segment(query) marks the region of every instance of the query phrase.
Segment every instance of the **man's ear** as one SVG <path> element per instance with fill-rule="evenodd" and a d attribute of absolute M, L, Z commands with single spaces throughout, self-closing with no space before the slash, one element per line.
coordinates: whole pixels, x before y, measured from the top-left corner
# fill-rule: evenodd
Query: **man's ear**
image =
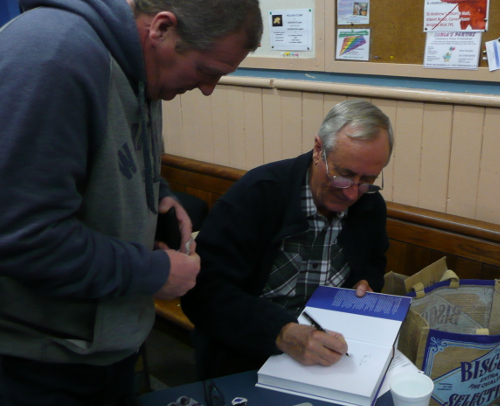
<path fill-rule="evenodd" d="M 151 41 L 155 42 L 164 40 L 171 35 L 175 33 L 178 22 L 176 15 L 171 12 L 167 11 L 163 11 L 155 15 L 152 20 L 150 25 L 149 34 Z"/>
<path fill-rule="evenodd" d="M 317 135 L 316 134 L 314 142 L 313 155 L 313 160 L 314 164 L 318 164 L 320 159 L 321 159 L 321 153 L 323 149 L 323 145 L 321 140 L 319 136 Z"/>

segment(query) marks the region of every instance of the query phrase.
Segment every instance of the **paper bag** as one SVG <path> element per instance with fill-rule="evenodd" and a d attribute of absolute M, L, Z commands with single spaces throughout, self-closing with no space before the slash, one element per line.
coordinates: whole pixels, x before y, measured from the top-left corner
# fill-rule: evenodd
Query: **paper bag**
<path fill-rule="evenodd" d="M 411 276 L 402 275 L 391 271 L 384 275 L 384 286 L 382 293 L 401 295 L 405 295 L 411 291 L 414 290 L 418 292 L 423 291 L 424 288 L 432 285 L 440 281 L 452 279 L 458 284 L 458 278 L 454 272 L 448 269 L 446 262 L 446 257 L 442 257 L 442 258 L 419 271 L 419 272 Z M 420 293 L 416 296 L 419 297 Z"/>
<path fill-rule="evenodd" d="M 435 387 L 430 405 L 457 406 L 485 406 L 493 403 L 500 398 L 500 281 L 484 280 L 458 280 L 453 278 L 410 293 L 413 297 L 411 309 L 402 327 L 398 347 L 414 364 L 434 380 Z M 412 288 L 417 284 L 410 281 Z"/>

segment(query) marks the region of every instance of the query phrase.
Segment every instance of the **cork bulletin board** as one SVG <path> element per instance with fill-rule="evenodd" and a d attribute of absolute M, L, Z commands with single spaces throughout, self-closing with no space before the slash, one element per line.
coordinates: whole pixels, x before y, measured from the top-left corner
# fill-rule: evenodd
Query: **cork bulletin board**
<path fill-rule="evenodd" d="M 412 64 L 422 64 L 424 60 L 426 34 L 423 30 L 424 0 L 370 0 L 370 25 L 355 25 L 354 28 L 371 28 L 370 62 L 377 63 Z M 484 42 L 500 38 L 500 0 L 490 0 L 489 21 L 488 31 L 482 33 L 482 51 L 484 48 Z M 487 63 L 481 57 L 479 67 L 487 67 Z M 337 28 L 349 28 L 348 26 L 342 25 Z"/>
<path fill-rule="evenodd" d="M 264 38 L 268 35 L 266 23 L 270 9 L 290 8 L 292 2 L 294 8 L 311 7 L 314 11 L 314 36 L 315 46 L 314 51 L 307 54 L 300 54 L 295 58 L 284 58 L 281 53 L 269 52 L 265 38 L 263 42 L 263 48 L 247 58 L 241 66 L 253 68 L 295 70 L 304 70 L 358 74 L 407 76 L 438 79 L 442 78 L 464 80 L 500 81 L 500 71 L 489 72 L 487 61 L 482 59 L 485 42 L 500 38 L 500 0 L 490 0 L 489 8 L 488 31 L 482 33 L 479 69 L 475 70 L 445 69 L 423 69 L 426 39 L 426 34 L 423 29 L 424 21 L 424 4 L 426 0 L 370 0 L 370 19 L 368 25 L 337 25 L 336 10 L 338 0 L 261 0 L 261 6 L 265 23 Z M 368 61 L 357 61 L 337 60 L 335 56 L 337 29 L 370 29 L 370 49 Z"/>

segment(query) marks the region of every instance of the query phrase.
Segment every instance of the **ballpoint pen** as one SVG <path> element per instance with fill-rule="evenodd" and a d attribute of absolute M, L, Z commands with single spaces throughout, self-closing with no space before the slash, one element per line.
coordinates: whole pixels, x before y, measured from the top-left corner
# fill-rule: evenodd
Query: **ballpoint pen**
<path fill-rule="evenodd" d="M 305 311 L 302 314 L 303 317 L 309 322 L 310 322 L 313 327 L 318 330 L 326 333 L 325 329 L 314 319 Z M 349 357 L 350 357 L 349 353 L 344 354 Z"/>

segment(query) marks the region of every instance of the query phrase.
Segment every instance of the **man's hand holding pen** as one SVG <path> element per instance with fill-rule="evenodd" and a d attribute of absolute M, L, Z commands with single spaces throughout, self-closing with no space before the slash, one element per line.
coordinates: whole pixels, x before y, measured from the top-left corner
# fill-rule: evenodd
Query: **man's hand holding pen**
<path fill-rule="evenodd" d="M 305 365 L 313 365 L 317 364 L 325 366 L 329 366 L 340 360 L 348 351 L 348 346 L 343 336 L 339 333 L 331 331 L 321 331 L 313 326 L 294 323 L 287 323 L 282 329 L 276 341 L 277 347 L 282 351 L 286 353 L 299 362 Z"/>
<path fill-rule="evenodd" d="M 348 346 L 342 334 L 332 331 L 326 331 L 309 314 L 302 314 L 311 325 L 306 325 L 295 323 L 287 323 L 281 330 L 276 340 L 276 344 L 279 349 L 304 365 L 317 365 L 329 366 L 340 360 L 342 356 L 349 356 L 348 352 Z M 357 296 L 362 297 L 368 292 L 373 292 L 367 280 L 360 280 L 354 287 Z"/>

